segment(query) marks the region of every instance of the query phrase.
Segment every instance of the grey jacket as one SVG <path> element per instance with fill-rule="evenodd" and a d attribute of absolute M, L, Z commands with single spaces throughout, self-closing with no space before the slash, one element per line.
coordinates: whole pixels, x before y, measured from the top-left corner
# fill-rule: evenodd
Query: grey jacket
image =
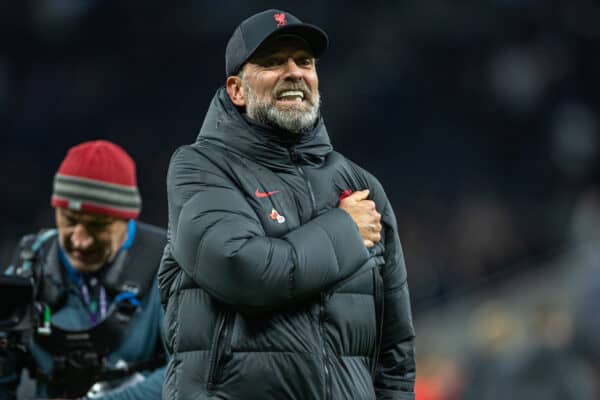
<path fill-rule="evenodd" d="M 162 395 L 166 400 L 185 399 L 412 399 L 415 370 L 413 343 L 414 337 L 406 272 L 392 208 L 379 182 L 374 177 L 333 150 L 322 120 L 298 140 L 285 142 L 286 133 L 251 122 L 236 110 L 222 87 L 215 95 L 196 143 L 179 148 L 172 157 L 167 180 L 169 208 L 169 239 L 159 274 L 160 297 L 166 310 L 167 347 L 171 354 Z M 342 192 L 368 188 L 382 216 L 383 238 L 372 250 L 365 247 L 354 221 L 338 206 Z"/>

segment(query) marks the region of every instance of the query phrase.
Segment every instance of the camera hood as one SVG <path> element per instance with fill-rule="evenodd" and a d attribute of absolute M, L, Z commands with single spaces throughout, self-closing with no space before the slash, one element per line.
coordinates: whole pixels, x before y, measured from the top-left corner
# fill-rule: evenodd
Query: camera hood
<path fill-rule="evenodd" d="M 0 275 L 0 291 L 2 294 L 2 301 L 0 301 L 0 331 L 24 330 L 33 327 L 34 301 L 34 288 L 32 280 L 29 278 L 18 276 Z"/>

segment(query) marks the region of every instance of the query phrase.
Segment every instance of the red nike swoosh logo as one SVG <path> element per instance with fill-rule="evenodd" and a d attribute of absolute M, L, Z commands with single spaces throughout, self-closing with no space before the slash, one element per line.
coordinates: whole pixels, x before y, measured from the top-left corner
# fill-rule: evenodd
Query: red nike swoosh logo
<path fill-rule="evenodd" d="M 270 196 L 274 194 L 279 192 L 278 190 L 276 191 L 264 192 L 260 192 L 257 188 L 255 192 L 256 197 L 261 198 L 269 197 Z"/>

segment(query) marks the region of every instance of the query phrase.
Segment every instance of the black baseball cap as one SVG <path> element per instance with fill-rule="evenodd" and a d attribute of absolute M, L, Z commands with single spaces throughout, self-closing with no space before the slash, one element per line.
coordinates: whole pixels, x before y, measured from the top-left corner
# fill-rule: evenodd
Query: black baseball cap
<path fill-rule="evenodd" d="M 242 21 L 233 33 L 227 45 L 225 54 L 226 70 L 226 76 L 235 75 L 261 45 L 268 39 L 276 35 L 287 34 L 299 36 L 309 44 L 315 57 L 320 56 L 326 49 L 328 45 L 328 36 L 322 29 L 314 25 L 304 23 L 292 14 L 282 10 L 270 9 L 253 15 Z"/>

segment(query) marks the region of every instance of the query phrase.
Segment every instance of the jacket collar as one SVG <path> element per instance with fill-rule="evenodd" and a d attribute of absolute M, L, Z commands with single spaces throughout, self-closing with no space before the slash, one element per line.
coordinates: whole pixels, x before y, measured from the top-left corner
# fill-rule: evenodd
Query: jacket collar
<path fill-rule="evenodd" d="M 231 101 L 224 87 L 221 87 L 214 96 L 197 139 L 198 143 L 204 140 L 211 141 L 240 153 L 271 169 L 288 169 L 292 167 L 292 152 L 299 163 L 319 165 L 332 150 L 328 134 L 322 117 L 320 116 L 314 128 L 304 133 L 293 143 L 285 143 L 286 133 L 281 130 L 255 122 L 242 115 Z"/>

